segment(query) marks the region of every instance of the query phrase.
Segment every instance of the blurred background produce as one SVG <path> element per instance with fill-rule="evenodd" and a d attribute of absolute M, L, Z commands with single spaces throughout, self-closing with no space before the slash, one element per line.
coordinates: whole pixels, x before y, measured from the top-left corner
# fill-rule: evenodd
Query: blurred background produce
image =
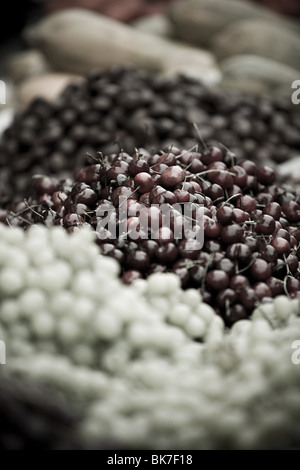
<path fill-rule="evenodd" d="M 3 44 L 1 49 L 0 76 L 17 85 L 11 104 L 25 105 L 35 94 L 49 96 L 49 83 L 47 72 L 85 73 L 91 65 L 108 66 L 108 56 L 111 64 L 128 61 L 135 63 L 142 68 L 162 70 L 169 73 L 183 72 L 212 84 L 219 82 L 221 88 L 241 91 L 245 93 L 280 95 L 289 101 L 291 81 L 295 80 L 299 74 L 299 33 L 300 29 L 297 14 L 299 10 L 298 2 L 221 0 L 157 0 L 153 1 L 139 0 L 114 1 L 100 0 L 73 0 L 59 1 L 27 0 L 22 2 L 20 14 L 7 33 L 1 32 Z M 91 30 L 101 24 L 103 30 L 113 28 L 116 39 L 112 50 L 112 38 L 107 34 L 89 32 L 83 41 L 83 21 Z M 84 8 L 86 12 L 82 14 L 82 23 L 76 20 L 72 29 L 68 26 L 74 8 Z M 64 87 L 65 81 L 58 76 L 50 96 L 56 96 Z M 163 36 L 176 42 L 179 49 L 170 48 L 170 44 L 159 40 Z M 181 49 L 189 44 L 196 47 L 197 51 Z M 40 77 L 38 82 L 29 80 L 36 75 Z M 59 34 L 55 35 L 56 25 L 60 23 Z M 152 34 L 151 39 L 141 35 L 143 33 Z M 24 92 L 22 85 L 25 79 L 27 82 Z M 120 23 L 127 23 L 128 30 Z M 54 12 L 59 13 L 54 17 L 50 15 Z M 109 53 L 105 53 L 109 45 Z"/>

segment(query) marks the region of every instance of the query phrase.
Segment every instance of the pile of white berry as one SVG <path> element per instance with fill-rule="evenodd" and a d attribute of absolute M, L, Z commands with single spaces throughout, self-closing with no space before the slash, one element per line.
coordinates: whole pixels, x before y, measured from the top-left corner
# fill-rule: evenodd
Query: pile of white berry
<path fill-rule="evenodd" d="M 254 312 L 251 320 L 240 320 L 229 331 L 210 306 L 202 302 L 200 293 L 194 289 L 182 290 L 177 275 L 169 273 L 155 273 L 146 280 L 139 279 L 128 287 L 119 280 L 119 264 L 114 260 L 100 255 L 94 240 L 95 232 L 84 228 L 70 235 L 60 227 L 33 226 L 27 231 L 0 225 L 0 338 L 7 346 L 7 365 L 0 368 L 2 373 L 40 382 L 72 401 L 84 415 L 79 428 L 82 440 L 91 444 L 101 439 L 110 439 L 130 448 L 208 449 L 233 448 L 300 448 L 300 367 L 292 362 L 292 343 L 300 338 L 300 300 L 279 296 L 271 303 L 262 305 Z"/>

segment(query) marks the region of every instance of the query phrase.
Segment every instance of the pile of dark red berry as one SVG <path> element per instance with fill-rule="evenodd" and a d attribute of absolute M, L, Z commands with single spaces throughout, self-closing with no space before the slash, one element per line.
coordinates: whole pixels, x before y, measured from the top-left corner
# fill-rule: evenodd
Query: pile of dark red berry
<path fill-rule="evenodd" d="M 191 149 L 197 137 L 193 124 L 197 124 L 205 141 L 221 142 L 235 152 L 239 158 L 248 158 L 261 164 L 274 165 L 298 154 L 300 149 L 300 114 L 284 101 L 226 93 L 216 89 L 210 89 L 189 78 L 182 76 L 167 78 L 122 66 L 113 68 L 109 71 L 92 71 L 83 84 L 69 86 L 54 104 L 40 99 L 36 100 L 25 110 L 16 115 L 14 121 L 4 134 L 0 146 L 0 201 L 2 205 L 29 195 L 32 175 L 38 173 L 62 177 L 85 165 L 84 156 L 87 152 L 93 155 L 100 150 L 106 155 L 123 150 L 129 153 L 134 152 L 134 147 L 143 147 L 154 153 L 169 145 Z"/>
<path fill-rule="evenodd" d="M 274 170 L 267 166 L 257 167 L 253 161 L 245 160 L 237 164 L 235 155 L 224 147 L 209 146 L 200 151 L 184 151 L 171 147 L 160 153 L 151 155 L 147 151 L 137 150 L 132 156 L 124 152 L 104 157 L 100 154 L 98 162 L 77 171 L 74 180 L 59 181 L 49 177 L 35 177 L 35 197 L 14 206 L 14 214 L 7 210 L 1 210 L 1 220 L 12 225 L 28 226 L 33 223 L 40 223 L 63 225 L 70 233 L 85 223 L 96 229 L 101 253 L 116 258 L 122 266 L 122 279 L 126 284 L 155 272 L 174 272 L 180 277 L 183 288 L 193 287 L 199 289 L 203 296 L 203 300 L 213 306 L 229 325 L 240 319 L 247 318 L 259 302 L 283 293 L 294 298 L 300 291 L 300 213 L 299 194 L 291 188 L 277 184 Z M 182 237 L 176 237 L 177 229 L 184 225 L 184 217 L 176 207 L 182 207 L 189 203 L 194 221 L 197 210 L 201 207 L 203 212 L 202 226 L 194 224 L 194 231 L 204 229 L 204 246 L 199 245 L 197 238 L 192 238 L 182 230 Z M 125 229 L 117 231 L 121 224 L 119 197 L 124 197 L 127 216 Z M 169 208 L 170 227 L 164 226 L 162 215 L 159 208 L 162 203 Z M 148 233 L 143 233 L 141 221 L 142 216 L 159 229 L 154 233 L 149 229 Z M 108 221 L 115 222 L 117 230 L 114 235 L 109 228 Z M 107 225 L 99 230 L 99 223 L 106 217 Z"/>

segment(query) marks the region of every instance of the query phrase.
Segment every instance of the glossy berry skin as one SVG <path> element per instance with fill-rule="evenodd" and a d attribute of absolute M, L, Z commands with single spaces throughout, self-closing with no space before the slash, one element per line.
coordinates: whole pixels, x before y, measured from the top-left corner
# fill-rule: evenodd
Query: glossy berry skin
<path fill-rule="evenodd" d="M 234 290 L 235 291 L 240 291 L 246 288 L 250 287 L 250 283 L 248 278 L 246 276 L 239 274 L 237 274 L 230 279 L 230 288 Z"/>
<path fill-rule="evenodd" d="M 258 299 L 262 299 L 268 297 L 272 297 L 272 292 L 270 288 L 266 283 L 262 282 L 257 282 L 259 283 L 254 284 L 253 288 Z"/>
<path fill-rule="evenodd" d="M 143 194 L 148 193 L 152 190 L 154 186 L 154 182 L 153 179 L 149 173 L 144 172 L 140 172 L 134 177 L 134 181 L 135 187 L 140 194 Z"/>
<path fill-rule="evenodd" d="M 240 165 L 236 165 L 231 168 L 230 167 L 230 172 L 235 174 L 234 178 L 233 176 L 234 184 L 236 185 L 242 188 L 243 188 L 246 186 L 247 180 L 247 173 L 244 168 L 243 169 Z"/>
<path fill-rule="evenodd" d="M 167 188 L 171 188 L 183 182 L 185 178 L 185 173 L 183 169 L 179 166 L 177 165 L 173 165 L 175 166 L 169 167 L 162 173 L 161 179 L 161 183 L 163 187 Z"/>
<path fill-rule="evenodd" d="M 219 291 L 227 288 L 229 284 L 229 275 L 224 272 L 220 270 L 212 270 L 207 273 L 206 279 L 206 283 L 208 287 L 215 291 Z"/>
<path fill-rule="evenodd" d="M 262 214 L 258 219 L 256 223 L 255 230 L 257 234 L 259 234 L 270 235 L 274 233 L 275 229 L 275 222 L 274 218 L 270 215 L 266 214 Z"/>
<path fill-rule="evenodd" d="M 250 215 L 248 212 L 238 208 L 233 208 L 233 222 L 238 223 L 236 224 L 241 224 L 248 220 L 250 220 Z"/>
<path fill-rule="evenodd" d="M 222 161 L 223 159 L 223 154 L 221 150 L 218 147 L 214 146 L 209 146 L 209 147 L 205 149 L 202 153 L 201 157 L 201 161 L 206 165 L 208 165 L 213 162 Z"/>
<path fill-rule="evenodd" d="M 290 243 L 285 239 L 281 237 L 277 237 L 277 236 L 272 239 L 271 244 L 275 249 L 279 255 L 286 254 L 290 251 Z"/>
<path fill-rule="evenodd" d="M 257 305 L 258 303 L 258 298 L 254 289 L 252 288 L 247 288 L 245 289 L 240 291 L 238 296 L 238 300 L 244 307 L 249 313 L 252 312 Z"/>
<path fill-rule="evenodd" d="M 240 163 L 240 166 L 246 171 L 247 175 L 256 176 L 257 172 L 257 168 L 256 165 L 253 161 L 249 160 L 245 160 Z"/>
<path fill-rule="evenodd" d="M 245 195 L 240 197 L 238 207 L 239 208 L 244 211 L 246 211 L 250 213 L 254 211 L 256 208 L 257 207 L 255 199 L 251 196 L 249 195 Z"/>
<path fill-rule="evenodd" d="M 236 224 L 231 224 L 222 228 L 220 234 L 221 240 L 224 244 L 228 245 L 233 243 L 237 243 L 243 241 L 243 238 L 244 232 L 243 228 Z"/>
<path fill-rule="evenodd" d="M 229 245 L 226 250 L 226 256 L 232 260 L 235 260 L 244 264 L 248 262 L 249 262 L 250 259 L 252 255 L 252 251 L 251 250 L 246 244 L 242 243 L 234 243 L 230 245 Z"/>
<path fill-rule="evenodd" d="M 205 237 L 213 238 L 217 238 L 220 233 L 221 229 L 221 228 L 220 224 L 213 219 L 207 216 L 204 216 L 203 219 L 204 229 L 204 233 Z"/>
<path fill-rule="evenodd" d="M 229 326 L 231 326 L 238 321 L 247 319 L 249 315 L 248 315 L 247 311 L 243 305 L 239 303 L 235 303 L 234 305 L 230 306 L 229 312 L 224 315 L 223 317 L 225 321 L 225 323 Z"/>
<path fill-rule="evenodd" d="M 139 271 L 144 272 L 146 271 L 150 264 L 150 258 L 148 254 L 145 251 L 141 250 L 137 250 L 127 254 L 126 260 L 126 264 L 128 268 Z"/>
<path fill-rule="evenodd" d="M 133 283 L 135 280 L 143 278 L 142 274 L 140 271 L 136 270 L 129 270 L 125 272 L 124 273 L 122 276 L 122 280 L 124 283 L 129 285 Z"/>
<path fill-rule="evenodd" d="M 174 243 L 170 242 L 159 246 L 157 243 L 157 247 L 155 251 L 155 257 L 159 263 L 162 263 L 166 265 L 170 265 L 172 263 L 177 259 L 178 255 L 178 250 Z"/>
<path fill-rule="evenodd" d="M 226 205 L 217 210 L 217 212 L 216 216 L 219 223 L 224 226 L 232 222 L 234 214 L 233 212 L 233 208 Z"/>
<path fill-rule="evenodd" d="M 268 279 L 267 279 L 266 283 L 269 288 L 271 292 L 271 296 L 274 297 L 275 297 L 284 293 L 284 282 L 281 280 L 275 277 L 272 277 L 272 276 Z"/>
<path fill-rule="evenodd" d="M 282 205 L 282 210 L 286 217 L 289 223 L 298 223 L 300 220 L 300 205 L 294 201 L 290 201 L 285 203 Z"/>
<path fill-rule="evenodd" d="M 142 172 L 146 172 L 148 173 L 150 169 L 148 164 L 145 160 L 141 159 L 135 159 L 131 161 L 128 168 L 128 172 L 131 177 L 133 177 Z"/>
<path fill-rule="evenodd" d="M 266 281 L 271 275 L 271 269 L 267 261 L 266 261 L 262 259 L 256 259 L 252 265 L 251 264 L 250 272 L 252 277 L 257 281 Z"/>
<path fill-rule="evenodd" d="M 256 174 L 258 182 L 264 185 L 271 185 L 275 182 L 276 178 L 276 177 L 275 173 L 273 169 L 267 166 L 259 167 Z"/>
<path fill-rule="evenodd" d="M 215 268 L 224 272 L 228 274 L 229 278 L 231 278 L 234 276 L 235 272 L 235 266 L 234 262 L 230 259 L 226 257 L 223 257 L 222 259 L 216 262 L 215 263 Z"/>
<path fill-rule="evenodd" d="M 282 210 L 280 205 L 276 202 L 269 202 L 263 210 L 263 214 L 266 214 L 272 216 L 274 220 L 280 220 L 278 219 L 282 216 L 281 215 Z"/>

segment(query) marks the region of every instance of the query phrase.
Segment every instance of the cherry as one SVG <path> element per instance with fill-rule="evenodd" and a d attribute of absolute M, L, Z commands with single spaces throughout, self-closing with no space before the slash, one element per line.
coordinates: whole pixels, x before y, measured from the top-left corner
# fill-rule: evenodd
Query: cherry
<path fill-rule="evenodd" d="M 206 165 L 209 165 L 210 163 L 223 160 L 223 153 L 218 147 L 214 146 L 210 146 L 203 150 L 201 157 L 201 161 Z"/>
<path fill-rule="evenodd" d="M 231 188 L 233 186 L 234 182 L 234 177 L 228 170 L 226 171 L 220 171 L 215 174 L 214 182 L 222 187 L 222 188 L 227 189 Z"/>
<path fill-rule="evenodd" d="M 76 202 L 79 203 L 85 204 L 89 207 L 91 208 L 94 207 L 98 199 L 98 197 L 96 193 L 89 187 L 86 187 L 79 192 L 76 197 Z"/>
<path fill-rule="evenodd" d="M 157 185 L 150 191 L 149 200 L 151 204 L 161 204 L 164 202 L 164 198 L 163 196 L 166 191 L 166 189 L 159 185 Z"/>
<path fill-rule="evenodd" d="M 225 225 L 229 224 L 232 221 L 234 213 L 233 212 L 233 208 L 225 205 L 223 206 L 217 210 L 217 212 L 216 216 L 219 223 L 224 226 Z"/>
<path fill-rule="evenodd" d="M 285 202 L 282 206 L 282 210 L 286 217 L 289 223 L 296 223 L 300 222 L 300 205 L 294 201 L 288 201 L 290 202 Z"/>
<path fill-rule="evenodd" d="M 54 192 L 51 199 L 54 205 L 55 209 L 57 209 L 65 202 L 67 198 L 67 194 L 62 191 L 58 191 Z"/>
<path fill-rule="evenodd" d="M 248 220 L 250 220 L 250 214 L 247 212 L 241 209 L 237 208 L 233 208 L 233 221 L 237 223 L 237 224 L 241 224 Z"/>
<path fill-rule="evenodd" d="M 247 311 L 251 313 L 255 308 L 257 306 L 258 300 L 255 290 L 252 288 L 246 288 L 242 290 L 241 290 L 238 295 L 238 301 L 244 306 Z"/>
<path fill-rule="evenodd" d="M 141 195 L 142 194 L 148 193 L 153 189 L 154 183 L 154 182 L 150 174 L 145 172 L 140 172 L 134 177 L 134 181 L 135 187 Z"/>
<path fill-rule="evenodd" d="M 100 246 L 101 255 L 108 256 L 115 258 L 121 265 L 124 261 L 124 257 L 125 258 L 124 254 L 120 249 L 116 248 L 114 244 L 110 243 L 101 243 Z"/>
<path fill-rule="evenodd" d="M 205 195 L 212 199 L 212 201 L 216 201 L 223 200 L 224 198 L 224 192 L 222 188 L 219 184 L 215 183 L 212 183 L 205 191 Z"/>
<path fill-rule="evenodd" d="M 234 165 L 234 166 L 230 168 L 230 173 L 234 173 L 235 175 L 233 178 L 235 184 L 240 187 L 242 188 L 246 187 L 247 179 L 247 173 L 243 167 L 239 165 Z"/>
<path fill-rule="evenodd" d="M 205 267 L 197 265 L 195 265 L 189 270 L 190 278 L 191 281 L 194 287 L 195 285 L 196 287 L 201 286 L 202 283 L 206 273 Z"/>
<path fill-rule="evenodd" d="M 227 309 L 229 305 L 230 305 L 234 304 L 237 300 L 237 293 L 233 290 L 229 288 L 227 288 L 222 290 L 217 294 L 216 301 L 217 306 L 223 309 L 225 308 Z"/>
<path fill-rule="evenodd" d="M 120 166 L 116 167 L 117 166 L 114 166 L 108 170 L 106 174 L 107 181 L 110 182 L 114 180 L 116 180 L 119 175 L 128 176 L 126 175 L 127 171 L 125 169 Z M 127 165 L 128 167 L 128 164 Z"/>
<path fill-rule="evenodd" d="M 286 239 L 277 236 L 272 239 L 271 244 L 276 250 L 278 254 L 285 254 L 289 252 L 290 252 L 291 246 L 290 248 L 290 244 Z"/>
<path fill-rule="evenodd" d="M 276 237 L 280 237 L 283 238 L 289 242 L 290 242 L 290 235 L 288 231 L 282 228 L 280 228 L 276 233 Z"/>
<path fill-rule="evenodd" d="M 186 239 L 181 241 L 178 245 L 178 250 L 180 257 L 185 258 L 191 259 L 195 259 L 198 257 L 201 247 L 200 243 L 195 239 Z"/>
<path fill-rule="evenodd" d="M 33 177 L 33 184 L 35 193 L 39 196 L 40 195 L 47 194 L 51 195 L 56 191 L 58 186 L 58 182 L 55 178 L 51 178 L 46 176 L 40 176 L 36 177 Z"/>
<path fill-rule="evenodd" d="M 247 175 L 256 176 L 257 172 L 257 168 L 256 165 L 253 161 L 249 160 L 245 160 L 240 163 L 240 166 L 246 171 Z"/>
<path fill-rule="evenodd" d="M 256 200 L 258 204 L 266 206 L 267 205 L 273 202 L 273 197 L 271 194 L 264 192 L 262 192 L 257 195 Z M 265 214 L 265 209 L 264 212 Z M 273 214 L 268 214 L 271 215 Z"/>
<path fill-rule="evenodd" d="M 129 164 L 128 168 L 128 172 L 130 176 L 134 177 L 135 176 L 139 173 L 144 172 L 149 173 L 150 168 L 146 160 L 140 159 L 133 159 Z"/>
<path fill-rule="evenodd" d="M 283 281 L 275 277 L 271 276 L 266 282 L 266 283 L 269 288 L 271 292 L 271 296 L 274 297 L 275 297 L 284 293 L 284 285 Z"/>
<path fill-rule="evenodd" d="M 129 199 L 133 199 L 137 200 L 138 196 L 136 192 L 132 189 L 128 187 L 123 186 L 117 188 L 112 192 L 111 197 L 113 203 L 115 207 L 118 207 L 120 203 L 120 198 L 122 198 L 122 200 Z"/>
<path fill-rule="evenodd" d="M 171 151 L 169 151 L 162 154 L 159 159 L 159 163 L 162 163 L 168 166 L 172 166 L 176 165 L 176 158 L 175 154 Z"/>
<path fill-rule="evenodd" d="M 154 256 L 157 251 L 157 250 L 159 247 L 158 243 L 155 240 L 149 239 L 145 240 L 144 239 L 141 243 L 141 248 L 146 252 L 147 252 L 151 259 Z M 167 244 L 166 246 L 168 246 Z"/>
<path fill-rule="evenodd" d="M 137 250 L 131 252 L 127 254 L 125 263 L 128 268 L 144 272 L 146 271 L 150 264 L 150 258 L 149 256 L 145 251 L 141 250 Z"/>
<path fill-rule="evenodd" d="M 298 279 L 289 276 L 286 283 L 286 288 L 290 296 L 293 298 L 300 294 L 300 282 Z"/>
<path fill-rule="evenodd" d="M 63 217 L 63 225 L 67 228 L 74 226 L 79 226 L 83 224 L 84 220 L 81 216 L 75 213 L 71 213 L 66 215 Z"/>
<path fill-rule="evenodd" d="M 266 283 L 262 282 L 257 282 L 259 283 L 254 284 L 253 288 L 255 292 L 255 294 L 258 299 L 262 299 L 266 297 L 272 297 L 272 292 L 270 288 Z"/>
<path fill-rule="evenodd" d="M 246 185 L 247 189 L 253 192 L 257 193 L 259 189 L 259 187 L 256 176 L 255 176 L 248 174 L 247 177 L 247 181 Z"/>
<path fill-rule="evenodd" d="M 185 178 L 185 173 L 183 169 L 179 166 L 177 165 L 173 165 L 175 166 L 169 167 L 162 173 L 161 180 L 161 184 L 166 188 L 171 188 L 183 182 Z"/>
<path fill-rule="evenodd" d="M 163 163 L 159 163 L 151 167 L 151 174 L 152 176 L 154 172 L 155 173 L 162 175 L 162 174 L 165 170 L 169 168 L 168 165 L 167 165 Z"/>
<path fill-rule="evenodd" d="M 208 240 L 206 241 L 204 246 L 206 250 L 210 253 L 218 253 L 220 252 L 222 248 L 220 242 L 217 241 L 212 239 L 213 240 Z"/>
<path fill-rule="evenodd" d="M 140 279 L 143 277 L 140 271 L 136 270 L 127 270 L 129 271 L 125 271 L 122 276 L 122 280 L 124 284 L 132 284 L 135 280 Z"/>
<path fill-rule="evenodd" d="M 297 271 L 298 267 L 298 263 L 299 263 L 297 255 L 291 254 L 286 258 L 286 264 L 288 268 L 291 273 L 295 273 Z"/>
<path fill-rule="evenodd" d="M 204 231 L 204 235 L 211 238 L 217 238 L 220 233 L 221 229 L 221 225 L 213 219 L 209 217 L 204 215 L 203 217 Z"/>
<path fill-rule="evenodd" d="M 233 276 L 230 281 L 230 288 L 234 290 L 235 291 L 240 291 L 244 289 L 249 287 L 250 285 L 248 278 L 243 275 L 238 274 L 238 275 Z"/>
<path fill-rule="evenodd" d="M 245 237 L 245 242 L 244 240 L 245 245 L 247 245 L 251 250 L 253 252 L 257 251 L 258 247 L 258 239 L 251 235 L 246 234 Z"/>
<path fill-rule="evenodd" d="M 176 195 L 176 199 L 178 203 L 183 203 L 190 202 L 190 194 L 189 192 L 182 189 L 175 189 L 174 192 L 175 197 Z"/>
<path fill-rule="evenodd" d="M 201 191 L 201 187 L 198 182 L 194 181 L 191 181 L 191 184 L 194 188 L 196 193 L 200 193 Z M 205 197 L 199 194 L 197 194 L 196 196 L 199 204 L 203 203 L 204 205 L 205 201 Z"/>
<path fill-rule="evenodd" d="M 233 186 L 227 189 L 228 198 L 229 196 L 231 199 L 231 201 L 235 201 L 238 200 L 242 192 L 242 191 L 241 187 L 235 184 L 233 184 Z"/>
<path fill-rule="evenodd" d="M 274 219 L 271 215 L 263 214 L 256 220 L 255 231 L 259 234 L 270 235 L 274 233 L 275 229 L 275 221 Z"/>
<path fill-rule="evenodd" d="M 172 230 L 170 228 L 166 227 L 162 227 L 158 229 L 158 230 L 155 234 L 154 239 L 155 239 L 162 243 L 166 243 L 173 242 L 174 240 L 174 234 Z"/>
<path fill-rule="evenodd" d="M 195 194 L 195 188 L 192 182 L 186 182 L 185 180 L 185 182 L 177 184 L 175 187 L 175 189 L 181 189 L 187 191 L 192 194 Z"/>
<path fill-rule="evenodd" d="M 229 284 L 229 278 L 228 274 L 220 270 L 212 270 L 207 273 L 206 279 L 206 283 L 208 287 L 216 291 L 218 291 L 227 288 Z"/>
<path fill-rule="evenodd" d="M 263 260 L 265 259 L 257 258 L 253 263 L 250 268 L 250 271 L 251 275 L 255 280 L 260 281 L 266 281 L 271 275 L 271 269 L 267 261 Z"/>
<path fill-rule="evenodd" d="M 257 178 L 258 182 L 264 185 L 271 185 L 275 182 L 276 178 L 276 177 L 275 173 L 273 169 L 267 166 L 264 166 L 257 169 Z"/>
<path fill-rule="evenodd" d="M 181 284 L 181 285 L 183 288 L 189 283 L 190 279 L 190 275 L 188 270 L 186 266 L 187 266 L 187 260 L 183 260 L 176 262 L 173 266 L 172 271 L 180 278 Z"/>
<path fill-rule="evenodd" d="M 215 268 L 219 270 L 224 271 L 231 279 L 235 272 L 235 265 L 232 260 L 227 257 L 223 257 L 222 259 L 216 262 L 215 263 Z"/>
<path fill-rule="evenodd" d="M 234 243 L 230 245 L 229 245 L 226 250 L 226 256 L 230 259 L 235 260 L 244 264 L 248 263 L 252 255 L 252 251 L 251 250 L 246 244 L 242 243 Z"/>
<path fill-rule="evenodd" d="M 188 168 L 191 173 L 195 174 L 202 173 L 205 169 L 205 167 L 203 163 L 199 159 L 195 158 L 194 158 L 191 163 L 188 164 Z"/>
<path fill-rule="evenodd" d="M 244 232 L 243 228 L 236 224 L 231 224 L 224 227 L 222 227 L 220 235 L 221 239 L 222 242 L 227 245 L 234 243 L 237 243 L 243 241 L 243 238 Z"/>
<path fill-rule="evenodd" d="M 241 210 L 246 211 L 250 213 L 256 209 L 256 202 L 254 198 L 252 196 L 248 195 L 244 195 L 239 198 L 237 205 Z"/>
<path fill-rule="evenodd" d="M 158 244 L 155 251 L 155 255 L 157 259 L 160 263 L 166 264 L 168 265 L 172 263 L 177 259 L 178 255 L 178 250 L 174 243 L 170 242 L 160 246 Z M 180 247 L 178 247 L 179 249 L 180 251 Z"/>
<path fill-rule="evenodd" d="M 278 256 L 278 254 L 276 250 L 272 245 L 268 244 L 267 244 L 262 247 L 261 247 L 259 252 L 257 253 L 258 257 L 262 258 L 263 259 L 269 263 L 276 263 Z"/>
<path fill-rule="evenodd" d="M 230 310 L 224 317 L 225 321 L 228 326 L 231 326 L 238 321 L 241 320 L 247 319 L 248 317 L 247 311 L 244 306 L 239 303 L 233 304 L 235 305 L 230 306 Z"/>
<path fill-rule="evenodd" d="M 269 202 L 263 210 L 263 214 L 266 214 L 272 216 L 274 220 L 278 221 L 281 215 L 281 206 L 276 202 Z"/>
<path fill-rule="evenodd" d="M 97 181 L 100 179 L 100 175 L 101 165 L 99 164 L 94 164 L 76 171 L 75 176 L 75 181 L 87 183 L 85 184 L 92 184 L 92 183 Z"/>
<path fill-rule="evenodd" d="M 148 275 L 155 273 L 166 272 L 167 270 L 167 269 L 166 265 L 164 265 L 156 263 L 152 263 L 149 268 L 147 272 L 147 276 Z"/>

